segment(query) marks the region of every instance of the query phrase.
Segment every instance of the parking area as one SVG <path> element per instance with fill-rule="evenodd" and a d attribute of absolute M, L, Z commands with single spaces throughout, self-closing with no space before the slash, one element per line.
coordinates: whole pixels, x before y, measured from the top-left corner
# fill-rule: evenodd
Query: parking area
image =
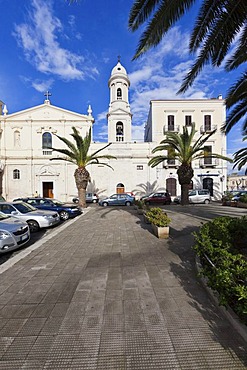
<path fill-rule="evenodd" d="M 217 305 L 211 300 L 197 276 L 194 258 L 191 248 L 193 242 L 192 231 L 197 229 L 203 221 L 227 209 L 216 205 L 208 205 L 183 207 L 174 205 L 165 207 L 172 219 L 170 240 L 158 240 L 133 207 L 90 207 L 85 214 L 69 222 L 37 248 L 1 273 L 0 286 L 0 340 L 2 344 L 0 355 L 0 369 L 60 369 L 129 370 L 220 369 L 225 370 L 246 369 L 247 363 L 246 343 L 221 313 Z"/>

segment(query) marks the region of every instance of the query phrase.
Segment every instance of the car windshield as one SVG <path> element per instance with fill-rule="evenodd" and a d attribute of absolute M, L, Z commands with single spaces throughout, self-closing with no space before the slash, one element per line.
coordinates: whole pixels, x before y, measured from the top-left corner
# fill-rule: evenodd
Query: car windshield
<path fill-rule="evenodd" d="M 16 209 L 20 212 L 24 214 L 27 213 L 37 210 L 37 209 L 29 204 L 25 203 L 15 203 L 14 205 Z"/>
<path fill-rule="evenodd" d="M 56 199 L 50 199 L 49 201 L 58 206 L 65 204 L 64 203 Z"/>
<path fill-rule="evenodd" d="M 0 220 L 4 220 L 10 218 L 10 216 L 3 214 L 5 213 L 0 212 Z"/>

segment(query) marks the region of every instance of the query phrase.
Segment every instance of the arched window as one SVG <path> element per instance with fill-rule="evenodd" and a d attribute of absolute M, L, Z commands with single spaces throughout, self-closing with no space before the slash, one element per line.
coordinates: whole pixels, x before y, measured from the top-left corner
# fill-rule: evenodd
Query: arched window
<path fill-rule="evenodd" d="M 122 99 L 122 92 L 121 88 L 118 88 L 117 91 L 117 99 Z"/>
<path fill-rule="evenodd" d="M 124 130 L 123 123 L 119 121 L 119 122 L 116 123 L 116 141 L 123 141 L 124 139 Z"/>
<path fill-rule="evenodd" d="M 51 133 L 47 132 L 45 132 L 42 136 L 42 149 L 51 149 L 52 147 L 52 137 Z"/>
<path fill-rule="evenodd" d="M 13 171 L 13 179 L 20 179 L 20 170 L 16 169 L 14 170 Z"/>

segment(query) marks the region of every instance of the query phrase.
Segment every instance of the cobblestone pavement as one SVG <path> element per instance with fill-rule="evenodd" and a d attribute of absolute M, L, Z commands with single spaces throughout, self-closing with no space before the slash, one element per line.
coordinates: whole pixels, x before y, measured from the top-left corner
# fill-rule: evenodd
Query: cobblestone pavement
<path fill-rule="evenodd" d="M 181 206 L 173 206 L 168 212 L 172 218 L 171 233 L 169 240 L 159 240 L 152 234 L 150 226 L 145 224 L 132 207 L 114 208 L 92 207 L 88 212 L 76 219 L 58 232 L 30 253 L 14 264 L 0 274 L 0 369 L 28 369 L 32 370 L 47 369 L 131 370 L 182 369 L 180 370 L 220 369 L 224 370 L 247 369 L 247 355 L 246 344 L 221 313 L 197 278 L 193 253 L 190 248 L 193 242 L 191 234 L 201 224 L 200 207 L 193 208 L 194 215 L 190 217 L 185 208 L 180 212 Z M 215 210 L 209 206 L 205 215 L 214 214 Z"/>

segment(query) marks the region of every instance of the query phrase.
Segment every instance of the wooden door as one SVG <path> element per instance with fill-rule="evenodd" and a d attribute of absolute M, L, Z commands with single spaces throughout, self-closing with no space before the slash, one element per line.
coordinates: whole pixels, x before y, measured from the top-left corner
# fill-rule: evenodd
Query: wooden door
<path fill-rule="evenodd" d="M 43 197 L 52 198 L 54 197 L 53 190 L 53 182 L 43 182 Z"/>

